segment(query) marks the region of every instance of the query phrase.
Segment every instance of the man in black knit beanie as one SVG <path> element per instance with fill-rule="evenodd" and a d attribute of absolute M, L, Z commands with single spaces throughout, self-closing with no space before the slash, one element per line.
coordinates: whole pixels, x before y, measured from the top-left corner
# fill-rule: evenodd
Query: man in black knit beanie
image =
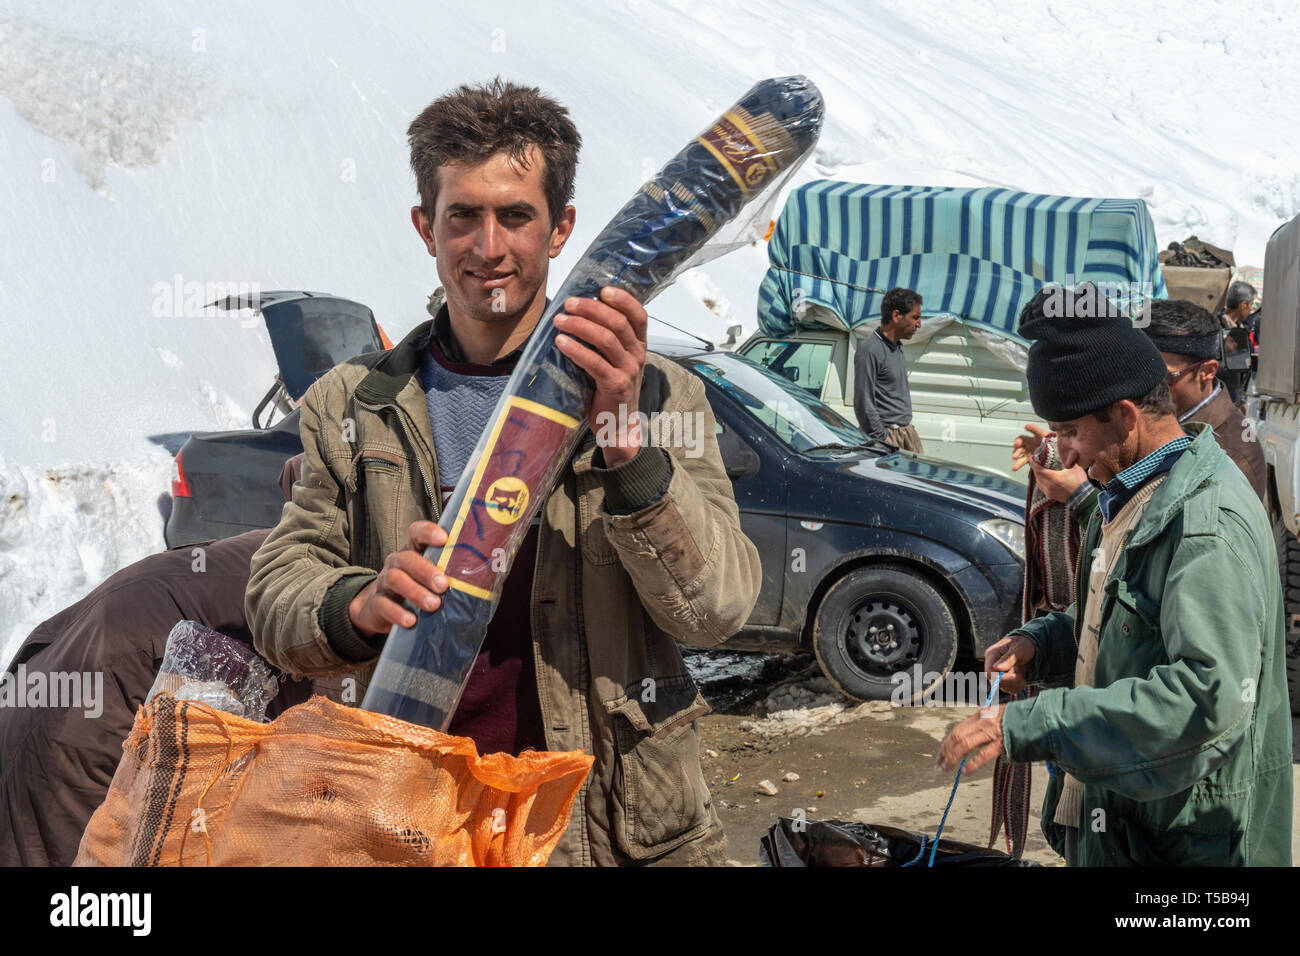
<path fill-rule="evenodd" d="M 1041 688 L 1036 696 L 991 708 L 956 725 L 940 747 L 938 764 L 952 770 L 966 757 L 965 773 L 1005 754 L 1013 762 L 1047 761 L 1052 772 L 1041 815 L 1045 836 L 1070 865 L 1290 865 L 1292 799 L 1290 710 L 1285 677 L 1285 628 L 1276 555 L 1267 516 L 1245 477 L 1219 447 L 1208 424 L 1189 422 L 1186 433 L 1173 412 L 1164 360 L 1148 337 L 1089 282 L 1071 291 L 1049 286 L 1021 312 L 1020 333 L 1032 342 L 1026 372 L 1033 406 L 1056 433 L 1064 466 L 1082 465 L 1099 491 L 1076 569 L 1076 604 L 1029 621 L 986 651 L 985 672 L 1002 674 L 1001 689 L 1012 694 L 1032 682 Z"/>

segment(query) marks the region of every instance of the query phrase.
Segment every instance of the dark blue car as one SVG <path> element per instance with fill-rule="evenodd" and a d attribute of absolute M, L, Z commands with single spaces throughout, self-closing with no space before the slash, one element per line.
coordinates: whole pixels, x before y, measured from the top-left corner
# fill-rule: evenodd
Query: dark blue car
<path fill-rule="evenodd" d="M 654 348 L 703 378 L 717 422 L 717 437 L 741 514 L 742 527 L 759 550 L 763 568 L 761 597 L 745 629 L 728 643 L 738 649 L 812 648 L 828 678 L 847 695 L 861 699 L 890 699 L 897 675 L 928 674 L 946 674 L 961 649 L 981 657 L 986 647 L 1019 624 L 1023 575 L 1023 489 L 1006 479 L 905 452 L 870 439 L 805 390 L 745 358 L 730 353 L 659 345 Z"/>

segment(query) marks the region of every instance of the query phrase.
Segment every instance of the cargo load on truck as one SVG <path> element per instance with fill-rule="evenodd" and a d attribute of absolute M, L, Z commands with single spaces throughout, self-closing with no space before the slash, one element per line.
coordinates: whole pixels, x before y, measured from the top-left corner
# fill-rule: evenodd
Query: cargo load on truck
<path fill-rule="evenodd" d="M 1225 307 L 1227 293 L 1236 265 L 1232 252 L 1204 242 L 1193 235 L 1181 243 L 1172 241 L 1158 256 L 1170 298 L 1190 301 L 1216 314 Z"/>

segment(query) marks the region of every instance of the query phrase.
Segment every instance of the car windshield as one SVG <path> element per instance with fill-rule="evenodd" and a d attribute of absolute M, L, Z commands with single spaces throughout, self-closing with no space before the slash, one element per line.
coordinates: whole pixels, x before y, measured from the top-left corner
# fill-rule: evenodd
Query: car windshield
<path fill-rule="evenodd" d="M 868 442 L 866 436 L 805 389 L 743 357 L 725 353 L 688 357 L 681 363 L 713 384 L 748 410 L 796 452 L 802 452 L 816 448 L 841 446 L 856 447 Z"/>

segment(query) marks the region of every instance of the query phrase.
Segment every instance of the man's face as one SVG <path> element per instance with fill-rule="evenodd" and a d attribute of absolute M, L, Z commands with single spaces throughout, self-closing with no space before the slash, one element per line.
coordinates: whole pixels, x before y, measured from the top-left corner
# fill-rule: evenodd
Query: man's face
<path fill-rule="evenodd" d="M 1250 316 L 1252 303 L 1249 299 L 1240 303 L 1238 307 L 1228 312 L 1227 315 L 1235 324 L 1240 325 L 1246 321 Z"/>
<path fill-rule="evenodd" d="M 893 314 L 893 324 L 892 329 L 897 336 L 899 340 L 909 340 L 914 336 L 921 326 L 921 304 L 917 303 L 905 314 L 895 310 Z"/>
<path fill-rule="evenodd" d="M 449 310 L 458 318 L 486 322 L 515 321 L 544 296 L 549 260 L 558 255 L 572 230 L 575 216 L 572 206 L 567 207 L 559 222 L 552 226 L 542 182 L 544 159 L 535 147 L 529 150 L 527 167 L 516 166 L 505 153 L 498 153 L 479 165 L 444 165 L 438 169 L 439 185 L 432 223 L 418 208 L 412 209 L 412 220 L 430 252 L 436 258 L 439 278 L 446 293 Z"/>
<path fill-rule="evenodd" d="M 1078 465 L 1087 470 L 1090 477 L 1104 484 L 1130 464 L 1127 446 L 1132 443 L 1132 431 L 1125 427 L 1120 405 L 1127 404 L 1132 408 L 1132 403 L 1117 403 L 1110 408 L 1110 421 L 1104 422 L 1094 414 L 1066 422 L 1049 422 L 1049 427 L 1058 434 L 1058 451 L 1065 469 Z M 1136 418 L 1135 407 L 1131 417 Z"/>
<path fill-rule="evenodd" d="M 1212 360 L 1197 365 L 1197 360 L 1174 353 L 1160 352 L 1170 376 L 1170 391 L 1176 413 L 1180 414 L 1194 407 L 1212 390 L 1214 377 L 1219 364 Z"/>

